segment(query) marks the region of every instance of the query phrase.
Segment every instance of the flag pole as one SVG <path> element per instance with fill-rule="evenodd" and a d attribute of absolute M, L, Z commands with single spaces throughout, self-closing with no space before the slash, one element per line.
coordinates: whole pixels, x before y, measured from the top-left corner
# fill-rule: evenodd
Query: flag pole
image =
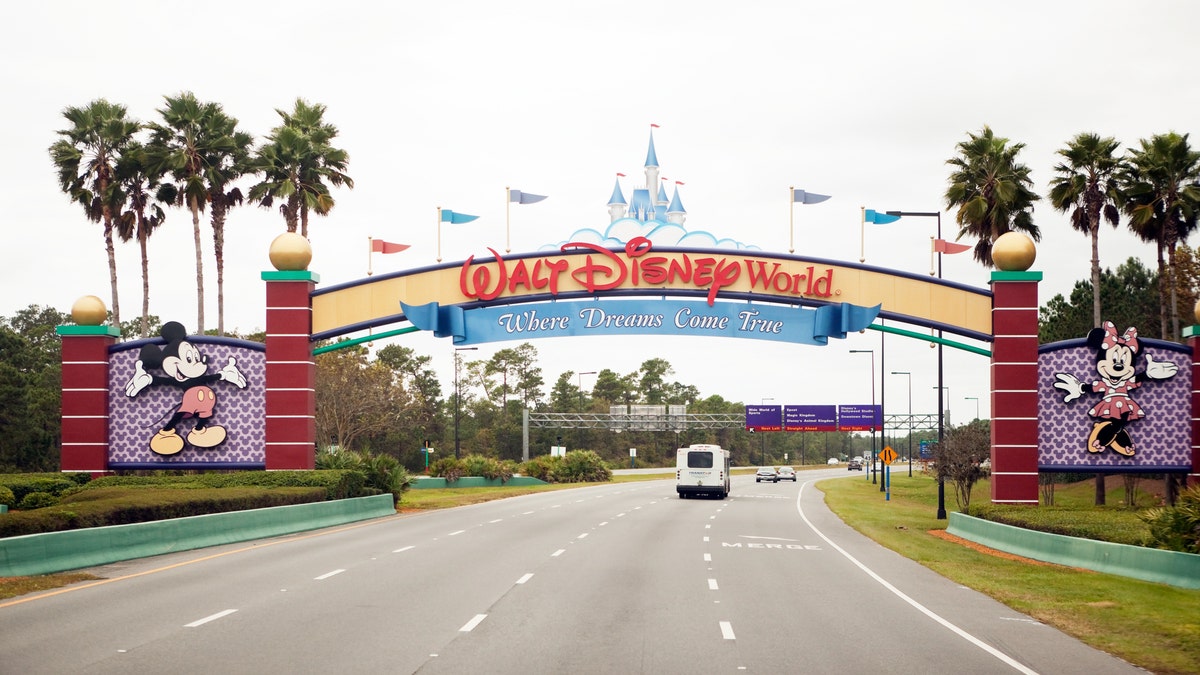
<path fill-rule="evenodd" d="M 860 263 L 865 262 L 865 207 L 860 207 L 861 214 L 860 217 Z"/>
<path fill-rule="evenodd" d="M 505 201 L 506 207 L 506 253 L 510 253 L 510 213 L 511 191 L 510 187 L 506 186 L 506 197 Z"/>
<path fill-rule="evenodd" d="M 439 205 L 437 208 L 437 256 L 436 261 L 440 263 L 442 259 L 441 252 L 441 213 L 442 209 Z"/>
<path fill-rule="evenodd" d="M 795 190 L 794 186 L 789 186 L 789 254 L 794 253 L 794 212 Z"/>
<path fill-rule="evenodd" d="M 930 236 L 931 243 L 930 274 L 933 277 L 936 273 L 935 267 L 936 245 L 935 238 Z"/>
<path fill-rule="evenodd" d="M 367 275 L 370 276 L 373 274 L 372 269 L 372 254 L 373 252 L 372 237 L 368 236 L 368 268 Z"/>

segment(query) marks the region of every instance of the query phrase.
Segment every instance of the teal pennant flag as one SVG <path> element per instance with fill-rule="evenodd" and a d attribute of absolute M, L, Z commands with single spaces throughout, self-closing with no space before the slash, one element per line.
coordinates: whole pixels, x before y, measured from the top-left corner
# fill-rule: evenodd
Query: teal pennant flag
<path fill-rule="evenodd" d="M 871 209 L 866 209 L 864 215 L 864 221 L 869 223 L 880 224 L 887 224 L 892 223 L 900 219 L 900 216 L 896 215 L 891 215 L 884 213 L 880 213 Z"/>
<path fill-rule="evenodd" d="M 456 224 L 467 223 L 479 218 L 479 216 L 460 213 L 447 209 L 441 209 L 441 222 Z"/>

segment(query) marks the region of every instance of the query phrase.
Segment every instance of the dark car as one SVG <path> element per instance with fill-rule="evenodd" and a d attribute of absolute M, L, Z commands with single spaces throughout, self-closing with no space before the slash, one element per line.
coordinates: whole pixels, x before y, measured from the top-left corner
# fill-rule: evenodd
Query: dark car
<path fill-rule="evenodd" d="M 861 459 L 855 458 L 850 460 L 847 465 L 847 470 L 857 470 L 862 471 L 864 467 Z"/>
<path fill-rule="evenodd" d="M 760 467 L 755 474 L 756 483 L 763 481 L 778 482 L 779 478 L 778 474 L 773 467 Z"/>

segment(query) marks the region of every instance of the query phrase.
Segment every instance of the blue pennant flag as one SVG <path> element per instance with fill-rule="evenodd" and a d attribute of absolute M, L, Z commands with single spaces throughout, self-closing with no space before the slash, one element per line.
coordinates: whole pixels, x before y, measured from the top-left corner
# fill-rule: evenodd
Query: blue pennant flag
<path fill-rule="evenodd" d="M 810 204 L 815 204 L 830 199 L 830 196 L 807 192 L 804 190 L 793 188 L 793 192 L 792 199 L 793 203 Z"/>
<path fill-rule="evenodd" d="M 471 222 L 480 216 L 458 213 L 448 209 L 441 209 L 441 222 L 456 224 Z"/>
<path fill-rule="evenodd" d="M 867 222 L 877 224 L 887 224 L 892 223 L 900 219 L 900 216 L 896 215 L 891 215 L 884 213 L 880 213 L 871 209 L 866 209 L 864 213 L 864 221 Z"/>
<path fill-rule="evenodd" d="M 528 193 L 523 192 L 519 190 L 511 189 L 509 191 L 509 201 L 521 204 L 530 204 L 539 202 L 547 198 L 547 196 Z"/>

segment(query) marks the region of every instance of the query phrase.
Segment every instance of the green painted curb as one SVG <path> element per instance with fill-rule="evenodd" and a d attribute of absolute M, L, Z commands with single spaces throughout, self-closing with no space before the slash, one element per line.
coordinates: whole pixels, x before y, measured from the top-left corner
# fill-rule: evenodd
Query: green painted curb
<path fill-rule="evenodd" d="M 294 533 L 396 514 L 391 493 L 366 497 L 205 515 L 140 523 L 27 535 L 0 539 L 0 576 L 25 576 L 53 573 L 144 557 Z"/>
<path fill-rule="evenodd" d="M 501 487 L 522 487 L 542 485 L 547 485 L 548 483 L 539 479 L 526 476 L 514 476 L 504 483 L 498 479 L 488 479 L 480 477 L 462 477 L 451 483 L 447 482 L 445 478 L 429 477 L 420 477 L 414 480 L 411 487 L 415 489 L 435 489 L 451 487 L 456 488 Z"/>
<path fill-rule="evenodd" d="M 980 519 L 960 513 L 950 513 L 948 533 L 998 550 L 1041 561 L 1191 589 L 1200 589 L 1200 555 L 1106 542 L 1035 531 Z"/>

